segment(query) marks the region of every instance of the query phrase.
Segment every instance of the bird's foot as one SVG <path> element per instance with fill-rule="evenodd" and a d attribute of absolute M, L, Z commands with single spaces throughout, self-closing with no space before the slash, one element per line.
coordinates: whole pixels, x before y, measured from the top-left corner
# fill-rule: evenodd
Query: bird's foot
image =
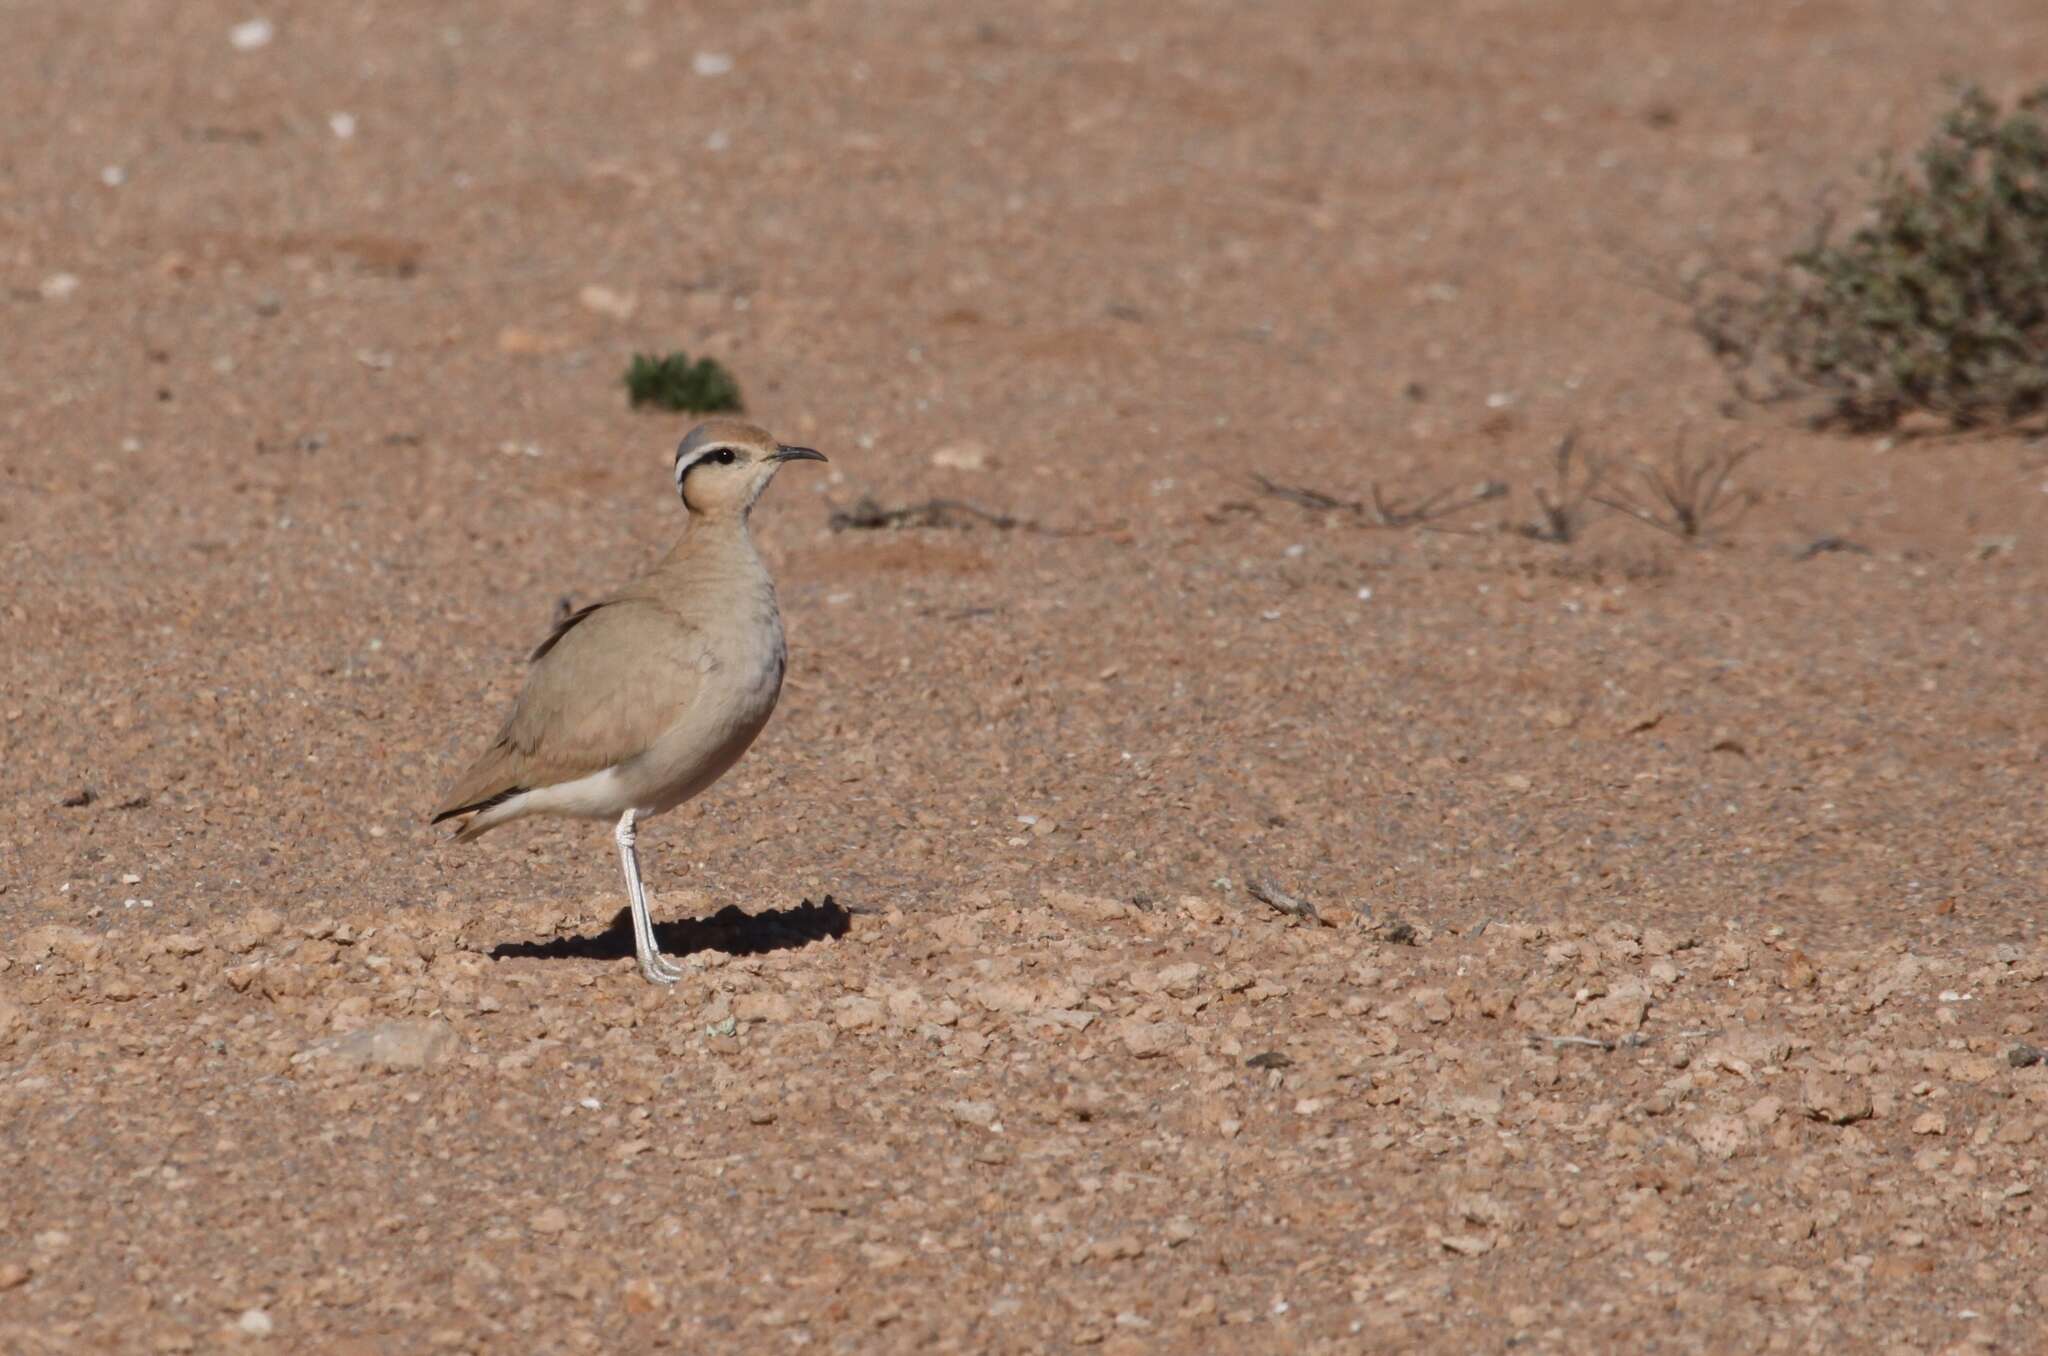
<path fill-rule="evenodd" d="M 658 951 L 651 951 L 640 957 L 640 968 L 644 978 L 651 982 L 671 986 L 683 977 L 684 971 Z"/>

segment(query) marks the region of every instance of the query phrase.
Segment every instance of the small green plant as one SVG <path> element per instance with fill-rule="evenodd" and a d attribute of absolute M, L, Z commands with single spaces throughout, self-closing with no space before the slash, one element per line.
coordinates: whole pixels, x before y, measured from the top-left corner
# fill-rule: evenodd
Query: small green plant
<path fill-rule="evenodd" d="M 1734 290 L 1691 287 L 1695 326 L 1727 366 L 1744 395 L 1765 401 L 1806 390 L 1829 397 L 1820 420 L 1870 432 L 1890 428 L 1908 411 L 1925 411 L 1959 428 L 2009 424 L 2048 409 L 2048 121 L 2048 85 L 2021 98 L 2009 115 L 1976 87 L 1967 87 L 1919 154 L 1917 174 L 1886 160 L 1874 174 L 1875 194 L 1864 223 L 1840 241 L 1826 220 L 1810 246 L 1789 256 L 1779 270 Z"/>
<path fill-rule="evenodd" d="M 692 363 L 683 352 L 672 352 L 664 356 L 636 352 L 624 378 L 633 408 L 649 405 L 672 411 L 703 413 L 738 411 L 742 408 L 739 386 L 729 371 L 715 360 L 704 356 Z"/>

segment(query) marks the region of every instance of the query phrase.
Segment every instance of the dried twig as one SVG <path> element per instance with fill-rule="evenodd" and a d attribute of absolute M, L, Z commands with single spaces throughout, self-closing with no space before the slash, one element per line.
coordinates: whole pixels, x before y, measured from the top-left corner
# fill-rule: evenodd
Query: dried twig
<path fill-rule="evenodd" d="M 1614 1043 L 1606 1040 L 1575 1035 L 1547 1035 L 1539 1033 L 1529 1033 L 1528 1040 L 1532 1046 L 1539 1046 L 1547 1042 L 1554 1048 L 1570 1046 L 1580 1046 L 1609 1051 L 1614 1050 Z"/>
<path fill-rule="evenodd" d="M 963 501 L 938 498 L 900 507 L 887 507 L 865 495 L 848 508 L 831 510 L 827 525 L 835 532 L 849 529 L 928 528 L 970 528 L 980 522 L 999 530 L 1016 530 L 1057 537 L 1083 536 L 1106 529 L 1095 525 L 1078 528 L 1059 528 L 1009 514 L 991 511 Z"/>
<path fill-rule="evenodd" d="M 1824 535 L 1813 540 L 1793 555 L 1793 560 L 1800 562 L 1811 560 L 1822 554 L 1838 552 L 1858 554 L 1867 556 L 1872 554 L 1871 549 L 1855 541 L 1836 535 Z"/>
<path fill-rule="evenodd" d="M 1246 881 L 1246 889 L 1252 897 L 1282 913 L 1301 920 L 1320 924 L 1322 920 L 1313 905 L 1308 901 L 1289 894 L 1270 881 L 1254 878 Z"/>
<path fill-rule="evenodd" d="M 1716 451 L 1693 460 L 1681 440 L 1670 457 L 1669 470 L 1638 461 L 1635 467 L 1653 502 L 1646 504 L 1617 490 L 1615 497 L 1593 493 L 1594 502 L 1684 540 L 1699 541 L 1736 522 L 1758 498 L 1753 491 L 1729 491 L 1732 473 L 1756 450 L 1755 446 Z M 1715 520 L 1732 507 L 1734 516 L 1723 524 Z"/>
<path fill-rule="evenodd" d="M 1435 527 L 1438 521 L 1509 493 L 1507 484 L 1499 481 L 1487 481 L 1462 494 L 1453 488 L 1445 487 L 1413 503 L 1386 500 L 1377 482 L 1370 487 L 1370 501 L 1344 500 L 1313 488 L 1283 484 L 1255 472 L 1251 478 L 1261 493 L 1296 504 L 1312 512 L 1342 512 L 1355 517 L 1366 527 L 1385 528 L 1421 527 L 1430 530 L 1456 531 L 1465 529 Z"/>
<path fill-rule="evenodd" d="M 1530 1044 L 1539 1046 L 1547 1042 L 1554 1048 L 1571 1047 L 1593 1048 L 1608 1052 L 1621 1048 L 1637 1048 L 1648 1045 L 1652 1038 L 1639 1032 L 1613 1040 L 1577 1035 L 1549 1035 L 1531 1032 L 1528 1038 Z"/>
<path fill-rule="evenodd" d="M 1577 429 L 1564 434 L 1554 451 L 1555 481 L 1554 496 L 1542 486 L 1533 487 L 1533 493 L 1543 513 L 1541 521 L 1522 523 L 1516 530 L 1522 535 L 1535 540 L 1568 545 L 1576 539 L 1584 526 L 1586 506 L 1607 479 L 1608 465 L 1604 458 L 1588 456 L 1578 458 L 1582 469 L 1575 474 L 1573 464 L 1576 452 Z"/>

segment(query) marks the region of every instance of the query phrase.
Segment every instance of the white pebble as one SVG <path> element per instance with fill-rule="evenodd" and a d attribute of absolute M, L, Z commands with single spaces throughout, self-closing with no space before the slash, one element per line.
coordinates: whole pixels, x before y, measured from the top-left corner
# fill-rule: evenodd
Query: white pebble
<path fill-rule="evenodd" d="M 239 1317 L 236 1326 L 245 1335 L 260 1338 L 270 1336 L 274 1329 L 273 1321 L 263 1309 L 252 1308 L 244 1311 Z"/>
<path fill-rule="evenodd" d="M 713 153 L 721 153 L 730 148 L 731 140 L 729 134 L 722 129 L 712 131 L 706 138 L 704 145 L 707 150 Z"/>
<path fill-rule="evenodd" d="M 256 18 L 235 25 L 230 29 L 229 39 L 232 46 L 238 51 L 252 51 L 267 46 L 275 37 L 275 27 L 268 19 Z"/>
<path fill-rule="evenodd" d="M 69 298 L 80 287 L 80 279 L 74 274 L 66 272 L 51 275 L 43 280 L 39 287 L 40 294 L 45 300 L 58 301 Z"/>
<path fill-rule="evenodd" d="M 124 168 L 118 165 L 107 165 L 100 171 L 100 180 L 107 187 L 119 187 L 126 183 L 128 175 Z"/>
<path fill-rule="evenodd" d="M 698 52 L 693 59 L 693 70 L 698 76 L 713 77 L 725 75 L 733 69 L 734 63 L 733 59 L 728 53 L 708 52 Z"/>
<path fill-rule="evenodd" d="M 1362 586 L 1357 590 L 1356 597 L 1361 601 L 1369 601 L 1373 596 L 1373 589 L 1369 586 Z"/>
<path fill-rule="evenodd" d="M 341 110 L 329 115 L 328 123 L 333 135 L 338 139 L 347 140 L 353 137 L 357 129 L 357 120 L 353 114 Z"/>

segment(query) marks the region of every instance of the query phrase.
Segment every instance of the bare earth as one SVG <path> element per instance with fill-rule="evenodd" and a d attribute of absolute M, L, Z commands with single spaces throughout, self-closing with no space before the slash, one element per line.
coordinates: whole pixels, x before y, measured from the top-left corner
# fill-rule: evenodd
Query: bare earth
<path fill-rule="evenodd" d="M 1728 406 L 1728 385 L 1652 275 L 1783 251 L 1878 149 L 1916 144 L 1961 74 L 2007 96 L 2040 74 L 2048 11 L 2033 1 L 1278 3 L 270 4 L 268 42 L 230 41 L 255 5 L 8 5 L 0 84 L 0 1351 L 299 1351 L 2026 1351 L 2047 1349 L 2048 1103 L 2048 953 L 2048 448 L 2022 437 L 1846 439 Z M 637 978 L 609 838 L 597 825 L 530 823 L 454 849 L 422 818 L 495 723 L 561 597 L 587 602 L 656 557 L 680 525 L 666 461 L 688 418 L 628 410 L 618 379 L 636 348 L 724 358 L 762 423 L 833 458 L 782 477 L 755 520 L 782 593 L 794 662 L 775 722 L 724 784 L 641 834 L 664 941 L 693 972 L 673 993 Z M 1713 544 L 1696 548 L 1606 512 L 1569 546 L 1514 535 L 1569 428 L 1606 454 L 1757 446 L 1739 478 L 1762 502 Z M 1255 474 L 1349 499 L 1513 486 L 1435 530 L 1385 530 L 1259 492 Z M 830 530 L 862 495 L 892 507 L 940 495 L 1043 526 Z M 1253 900 L 1253 879 L 1315 903 L 1313 922 Z"/>

